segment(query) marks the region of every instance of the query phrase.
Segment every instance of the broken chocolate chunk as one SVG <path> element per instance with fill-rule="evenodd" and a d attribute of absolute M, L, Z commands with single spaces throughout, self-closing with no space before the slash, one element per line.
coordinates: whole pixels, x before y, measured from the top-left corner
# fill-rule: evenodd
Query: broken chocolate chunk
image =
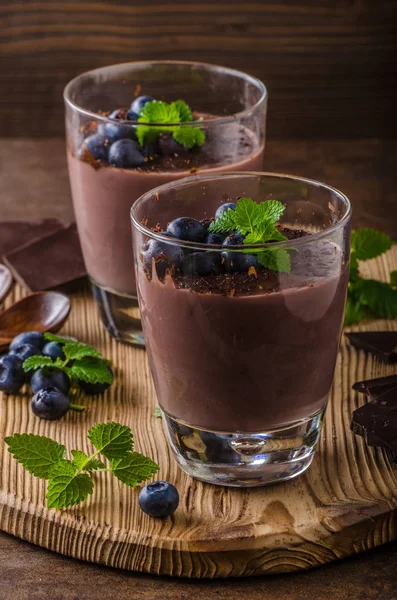
<path fill-rule="evenodd" d="M 61 229 L 64 227 L 60 221 L 56 219 L 46 219 L 38 221 L 8 221 L 0 222 L 0 262 L 2 262 L 2 257 L 16 249 L 37 239 Z"/>
<path fill-rule="evenodd" d="M 52 289 L 64 284 L 69 283 L 86 275 L 86 271 L 79 241 L 76 225 L 73 224 L 25 245 L 4 256 L 4 262 L 10 269 L 17 280 L 30 291 L 38 291 Z"/>
<path fill-rule="evenodd" d="M 363 350 L 372 354 L 381 361 L 389 363 L 397 362 L 397 331 L 368 331 L 366 332 L 356 332 L 344 333 L 351 343 L 356 349 Z"/>
<path fill-rule="evenodd" d="M 362 393 L 376 393 L 379 395 L 397 386 L 397 375 L 392 375 L 383 377 L 357 382 L 353 384 L 353 390 Z"/>

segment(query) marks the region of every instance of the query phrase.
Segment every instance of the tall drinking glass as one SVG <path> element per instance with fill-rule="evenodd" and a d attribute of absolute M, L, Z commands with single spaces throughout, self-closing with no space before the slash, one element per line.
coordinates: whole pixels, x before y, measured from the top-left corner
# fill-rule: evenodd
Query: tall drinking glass
<path fill-rule="evenodd" d="M 255 486 L 296 477 L 309 466 L 313 458 L 333 378 L 343 319 L 348 279 L 350 230 L 350 203 L 342 193 L 324 184 L 293 176 L 256 173 L 204 174 L 161 186 L 143 195 L 131 208 L 137 288 L 143 327 L 154 382 L 168 440 L 182 469 L 194 477 L 211 483 L 235 486 Z M 288 239 L 274 243 L 247 245 L 213 244 L 184 241 L 172 237 L 173 225 L 168 226 L 169 233 L 160 233 L 176 218 L 186 216 L 199 220 L 205 228 L 220 205 L 241 197 L 249 197 L 257 203 L 277 199 L 286 206 L 278 229 Z"/>
<path fill-rule="evenodd" d="M 144 345 L 136 295 L 136 288 L 131 252 L 130 207 L 139 196 L 158 185 L 179 179 L 192 173 L 262 169 L 265 140 L 265 125 L 267 98 L 265 86 L 258 80 L 243 73 L 219 66 L 189 62 L 157 61 L 121 64 L 97 69 L 78 76 L 68 84 L 65 90 L 67 150 L 70 180 L 76 219 L 84 258 L 102 320 L 109 332 L 118 339 L 138 345 Z M 205 139 L 203 146 L 188 149 L 171 138 L 172 124 L 168 128 L 160 125 L 162 133 L 158 131 L 159 124 L 148 123 L 144 143 L 130 164 L 118 164 L 114 144 L 120 144 L 120 139 L 137 141 L 137 116 L 127 114 L 126 110 L 111 114 L 116 108 L 128 109 L 135 97 L 143 94 L 168 103 L 182 98 L 193 110 L 193 120 L 185 124 L 204 133 Z M 124 146 L 134 145 L 128 140 Z"/>

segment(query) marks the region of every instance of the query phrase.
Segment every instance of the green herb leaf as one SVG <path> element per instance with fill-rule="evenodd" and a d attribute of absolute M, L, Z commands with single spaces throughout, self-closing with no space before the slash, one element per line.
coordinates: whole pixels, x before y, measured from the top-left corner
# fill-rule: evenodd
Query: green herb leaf
<path fill-rule="evenodd" d="M 212 222 L 209 227 L 209 231 L 213 233 L 226 233 L 234 231 L 237 228 L 235 211 L 233 209 L 229 209 L 222 214 L 219 218 Z"/>
<path fill-rule="evenodd" d="M 106 468 L 103 462 L 96 458 L 91 458 L 86 454 L 82 451 L 76 450 L 72 450 L 71 453 L 73 457 L 73 461 L 72 462 L 75 467 L 80 471 L 82 470 L 87 471 L 95 471 L 99 469 Z"/>
<path fill-rule="evenodd" d="M 109 370 L 104 362 L 96 360 L 92 360 L 88 357 L 79 360 L 75 360 L 72 366 L 68 367 L 65 369 L 69 376 L 90 383 L 106 383 L 113 384 L 113 377 Z"/>
<path fill-rule="evenodd" d="M 352 252 L 354 252 L 358 260 L 368 260 L 379 256 L 391 248 L 393 243 L 390 237 L 379 231 L 372 229 L 362 228 L 364 229 L 359 229 L 352 232 L 351 243 Z"/>
<path fill-rule="evenodd" d="M 59 358 L 55 362 L 51 357 L 43 356 L 32 356 L 28 358 L 23 362 L 23 368 L 25 372 L 29 372 L 29 371 L 41 368 L 48 367 L 56 367 L 59 363 Z"/>
<path fill-rule="evenodd" d="M 159 468 L 157 464 L 147 457 L 135 452 L 131 452 L 122 458 L 114 458 L 110 460 L 111 471 L 117 478 L 127 485 L 133 487 L 139 483 L 146 480 L 159 470 Z"/>
<path fill-rule="evenodd" d="M 133 450 L 133 439 L 131 431 L 128 426 L 123 426 L 115 422 L 108 423 L 100 423 L 93 427 L 88 433 L 88 438 L 99 452 L 108 458 L 121 458 Z"/>
<path fill-rule="evenodd" d="M 153 412 L 153 416 L 157 418 L 162 418 L 162 412 L 159 406 L 156 406 Z"/>
<path fill-rule="evenodd" d="M 393 319 L 397 317 L 397 290 L 393 288 L 388 284 L 380 281 L 369 279 L 360 279 L 355 285 L 355 292 L 360 303 L 368 306 L 373 313 L 380 318 Z"/>
<path fill-rule="evenodd" d="M 206 137 L 204 132 L 200 128 L 196 127 L 181 126 L 181 127 L 173 130 L 173 136 L 174 140 L 185 147 L 190 149 L 196 146 L 201 147 L 205 142 Z"/>
<path fill-rule="evenodd" d="M 68 342 L 63 346 L 63 350 L 65 354 L 67 360 L 76 360 L 81 359 L 87 357 L 96 358 L 100 360 L 106 360 L 104 356 L 98 351 L 93 347 L 89 345 L 77 342 Z"/>
<path fill-rule="evenodd" d="M 48 501 L 48 508 L 65 508 L 69 506 L 76 505 L 85 500 L 89 495 L 93 493 L 94 484 L 88 474 L 79 473 L 74 465 L 69 460 L 61 460 L 52 467 L 50 474 L 50 480 L 48 486 L 46 497 Z"/>
<path fill-rule="evenodd" d="M 44 337 L 47 341 L 51 341 L 56 342 L 60 344 L 64 344 L 72 342 L 77 342 L 76 338 L 71 337 L 59 336 L 54 334 L 50 332 L 46 332 L 45 334 L 44 332 Z"/>
<path fill-rule="evenodd" d="M 397 288 L 397 270 L 395 270 L 390 273 L 390 284 L 393 288 Z"/>
<path fill-rule="evenodd" d="M 31 434 L 19 434 L 17 433 L 12 436 L 7 437 L 3 440 L 9 446 L 8 450 L 21 465 L 30 473 L 39 478 L 48 479 L 50 471 L 54 464 L 65 457 L 65 447 L 49 438 L 42 436 Z"/>
<path fill-rule="evenodd" d="M 349 326 L 357 323 L 361 321 L 364 316 L 366 311 L 365 306 L 362 305 L 360 301 L 349 295 L 346 302 L 345 316 L 344 325 Z"/>
<path fill-rule="evenodd" d="M 281 218 L 284 213 L 285 209 L 285 205 L 279 201 L 275 200 L 267 200 L 269 201 L 262 202 L 256 205 L 258 207 L 255 215 L 254 225 L 259 225 L 265 220 L 270 220 L 274 224 Z"/>
<path fill-rule="evenodd" d="M 178 100 L 173 103 L 177 108 L 179 115 L 180 121 L 181 123 L 191 121 L 193 120 L 193 117 L 190 108 L 185 101 L 181 100 Z"/>
<path fill-rule="evenodd" d="M 258 260 L 261 265 L 271 270 L 281 272 L 288 273 L 291 269 L 291 262 L 289 253 L 287 249 L 281 248 L 276 246 L 275 248 L 269 247 L 257 255 Z"/>
<path fill-rule="evenodd" d="M 359 275 L 359 266 L 357 256 L 354 252 L 352 252 L 350 258 L 350 262 L 349 279 L 352 283 L 358 279 Z"/>

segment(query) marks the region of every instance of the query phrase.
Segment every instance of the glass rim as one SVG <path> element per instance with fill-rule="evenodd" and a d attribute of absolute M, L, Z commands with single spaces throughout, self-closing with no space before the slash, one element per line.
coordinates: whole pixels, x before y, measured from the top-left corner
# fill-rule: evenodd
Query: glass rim
<path fill-rule="evenodd" d="M 151 60 L 146 61 L 133 61 L 114 64 L 86 71 L 78 75 L 68 82 L 63 91 L 64 102 L 74 110 L 92 119 L 93 118 L 104 123 L 115 123 L 128 127 L 136 127 L 138 124 L 153 127 L 164 126 L 164 124 L 158 123 L 150 123 L 134 121 L 121 121 L 104 116 L 84 108 L 72 100 L 70 96 L 72 87 L 85 77 L 105 70 L 115 70 L 121 67 L 133 66 L 172 65 L 198 66 L 208 68 L 213 71 L 222 72 L 244 80 L 250 82 L 262 92 L 260 97 L 254 105 L 242 111 L 230 115 L 212 118 L 206 121 L 196 119 L 196 120 L 177 123 L 167 123 L 168 127 L 179 126 L 184 125 L 197 126 L 209 123 L 220 124 L 224 124 L 234 122 L 239 119 L 250 115 L 266 102 L 268 94 L 265 84 L 257 78 L 242 71 L 223 66 L 210 63 L 195 61 L 163 60 Z"/>
<path fill-rule="evenodd" d="M 337 195 L 346 206 L 346 212 L 339 221 L 318 232 L 314 232 L 309 236 L 288 240 L 258 244 L 236 245 L 231 246 L 229 251 L 232 252 L 250 249 L 257 250 L 261 248 L 276 247 L 286 248 L 292 245 L 293 247 L 305 245 L 321 239 L 343 227 L 350 220 L 352 212 L 351 202 L 345 194 L 332 186 L 321 182 L 304 177 L 280 173 L 248 171 L 235 171 L 222 173 L 195 175 L 167 183 L 153 188 L 139 197 L 132 205 L 130 211 L 131 220 L 135 228 L 148 237 L 175 246 L 184 247 L 191 250 L 197 248 L 197 250 L 225 251 L 225 247 L 221 244 L 210 244 L 180 240 L 163 235 L 159 232 L 153 231 L 141 223 L 135 215 L 139 204 L 151 196 L 165 192 L 174 187 L 188 187 L 195 183 L 216 179 L 227 179 L 249 177 L 275 178 L 280 180 L 285 179 L 308 184 L 315 187 L 321 187 Z"/>

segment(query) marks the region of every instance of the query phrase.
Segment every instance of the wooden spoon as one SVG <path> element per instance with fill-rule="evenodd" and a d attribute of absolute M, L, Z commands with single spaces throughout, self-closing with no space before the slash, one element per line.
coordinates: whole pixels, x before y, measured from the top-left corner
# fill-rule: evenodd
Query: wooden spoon
<path fill-rule="evenodd" d="M 5 265 L 0 264 L 0 304 L 7 295 L 11 288 L 12 282 L 12 275 L 9 269 Z"/>
<path fill-rule="evenodd" d="M 27 296 L 14 304 L 7 310 L 0 314 L 0 351 L 7 348 L 12 339 L 19 333 L 30 331 L 37 331 L 41 332 L 50 331 L 54 332 L 59 330 L 67 319 L 71 308 L 71 304 L 69 298 L 63 294 L 56 292 L 37 292 Z"/>

